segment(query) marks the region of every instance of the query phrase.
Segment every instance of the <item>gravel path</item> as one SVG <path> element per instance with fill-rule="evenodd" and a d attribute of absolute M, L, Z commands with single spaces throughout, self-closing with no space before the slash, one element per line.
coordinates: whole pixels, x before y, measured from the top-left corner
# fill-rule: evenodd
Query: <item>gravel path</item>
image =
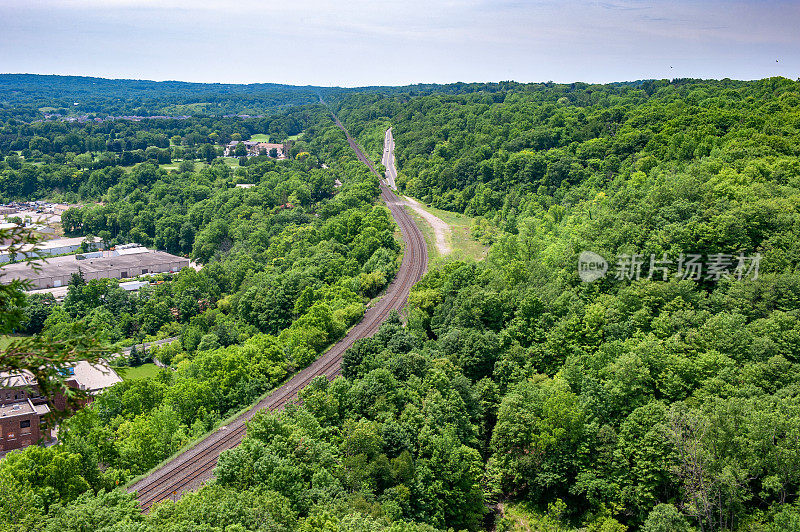
<path fill-rule="evenodd" d="M 412 198 L 404 196 L 405 201 L 403 203 L 412 209 L 425 219 L 430 224 L 434 231 L 437 250 L 443 256 L 448 254 L 453 250 L 448 242 L 451 232 L 451 228 L 446 222 L 427 211 L 419 202 Z"/>
<path fill-rule="evenodd" d="M 404 200 L 401 204 L 408 206 L 425 219 L 434 230 L 436 246 L 441 256 L 444 256 L 450 253 L 452 249 L 449 243 L 451 231 L 450 226 L 442 220 L 424 209 L 421 203 L 405 195 Z M 389 187 L 396 190 L 396 186 L 395 182 L 397 175 L 394 156 L 395 146 L 391 127 L 385 131 L 384 149 L 381 163 L 386 167 L 385 181 Z"/>

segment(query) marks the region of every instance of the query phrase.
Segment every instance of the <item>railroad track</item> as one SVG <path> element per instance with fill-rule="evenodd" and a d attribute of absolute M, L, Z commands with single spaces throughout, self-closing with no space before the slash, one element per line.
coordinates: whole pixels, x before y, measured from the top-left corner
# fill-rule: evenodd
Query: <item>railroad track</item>
<path fill-rule="evenodd" d="M 260 410 L 279 410 L 287 404 L 297 401 L 299 391 L 319 375 L 332 380 L 341 373 L 341 363 L 343 354 L 356 340 L 374 335 L 392 310 L 399 310 L 405 306 L 411 287 L 421 278 L 427 267 L 427 250 L 423 235 L 413 220 L 405 211 L 399 198 L 381 181 L 381 198 L 390 210 L 393 217 L 400 228 L 406 247 L 402 262 L 397 275 L 377 304 L 367 310 L 362 320 L 341 340 L 310 365 L 297 373 L 286 383 L 227 425 L 222 427 L 145 478 L 128 488 L 128 492 L 136 492 L 141 508 L 146 511 L 154 504 L 169 499 L 178 499 L 183 492 L 195 490 L 212 477 L 219 456 L 223 451 L 236 447 L 245 436 L 247 423 Z M 348 142 L 359 158 L 377 175 L 376 169 L 334 114 L 334 122 L 345 132 Z"/>

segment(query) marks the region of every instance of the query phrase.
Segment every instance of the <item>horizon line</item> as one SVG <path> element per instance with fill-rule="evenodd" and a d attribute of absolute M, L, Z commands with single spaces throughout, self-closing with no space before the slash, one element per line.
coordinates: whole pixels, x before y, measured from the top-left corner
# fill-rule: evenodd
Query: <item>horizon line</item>
<path fill-rule="evenodd" d="M 519 81 L 514 79 L 479 81 L 450 81 L 444 82 L 438 81 L 420 82 L 392 85 L 385 84 L 344 86 L 338 85 L 321 85 L 284 83 L 272 81 L 252 82 L 247 83 L 239 82 L 213 81 L 192 81 L 173 79 L 119 78 L 76 74 L 61 74 L 26 72 L 1 72 L 0 76 L 33 76 L 71 78 L 93 79 L 109 81 L 122 81 L 160 83 L 175 83 L 199 85 L 219 85 L 238 86 L 273 85 L 301 88 L 340 89 L 397 88 L 420 86 L 441 86 L 462 84 L 466 85 L 475 84 L 490 84 L 513 83 L 523 85 L 531 85 L 535 84 L 546 85 L 550 84 L 563 85 L 570 85 L 580 83 L 590 85 L 606 85 L 636 83 L 650 81 L 664 81 L 673 82 L 677 80 L 706 81 L 727 81 L 747 82 L 781 78 L 800 82 L 800 77 L 793 79 L 782 76 L 772 76 L 748 79 L 732 78 L 700 78 L 686 77 L 664 78 L 643 78 L 602 82 L 585 81 L 581 80 L 567 81 Z"/>

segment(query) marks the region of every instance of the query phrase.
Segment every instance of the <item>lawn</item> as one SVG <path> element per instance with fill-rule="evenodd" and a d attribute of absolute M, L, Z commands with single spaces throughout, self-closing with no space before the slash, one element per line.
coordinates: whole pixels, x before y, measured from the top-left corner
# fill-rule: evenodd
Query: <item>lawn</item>
<path fill-rule="evenodd" d="M 269 142 L 270 138 L 270 134 L 253 134 L 255 135 L 251 135 L 250 141 L 260 142 Z"/>
<path fill-rule="evenodd" d="M 238 158 L 232 157 L 221 157 L 222 160 L 230 167 L 234 169 L 239 167 L 239 162 Z M 175 161 L 170 163 L 160 164 L 160 168 L 166 171 L 175 170 L 179 169 L 180 161 Z M 199 171 L 203 168 L 209 166 L 205 160 L 194 160 L 194 170 Z M 127 171 L 130 171 L 133 167 L 132 165 L 127 167 L 121 167 Z"/>
<path fill-rule="evenodd" d="M 152 363 L 148 363 L 137 367 L 129 367 L 116 369 L 120 376 L 126 381 L 152 377 L 156 376 L 159 370 L 158 366 Z"/>

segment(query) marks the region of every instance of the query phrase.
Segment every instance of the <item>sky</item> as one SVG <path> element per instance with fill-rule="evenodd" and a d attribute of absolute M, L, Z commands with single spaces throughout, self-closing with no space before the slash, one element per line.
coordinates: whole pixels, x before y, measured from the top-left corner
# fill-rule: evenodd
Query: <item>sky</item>
<path fill-rule="evenodd" d="M 793 79 L 800 78 L 800 0 L 777 1 L 761 0 L 618 0 L 590 1 L 568 0 L 283 0 L 0 0 L 0 73 L 57 74 L 139 79 L 237 83 L 268 82 L 300 85 L 349 86 L 513 80 L 523 82 L 604 82 L 682 77 L 752 79 L 781 75 Z"/>

